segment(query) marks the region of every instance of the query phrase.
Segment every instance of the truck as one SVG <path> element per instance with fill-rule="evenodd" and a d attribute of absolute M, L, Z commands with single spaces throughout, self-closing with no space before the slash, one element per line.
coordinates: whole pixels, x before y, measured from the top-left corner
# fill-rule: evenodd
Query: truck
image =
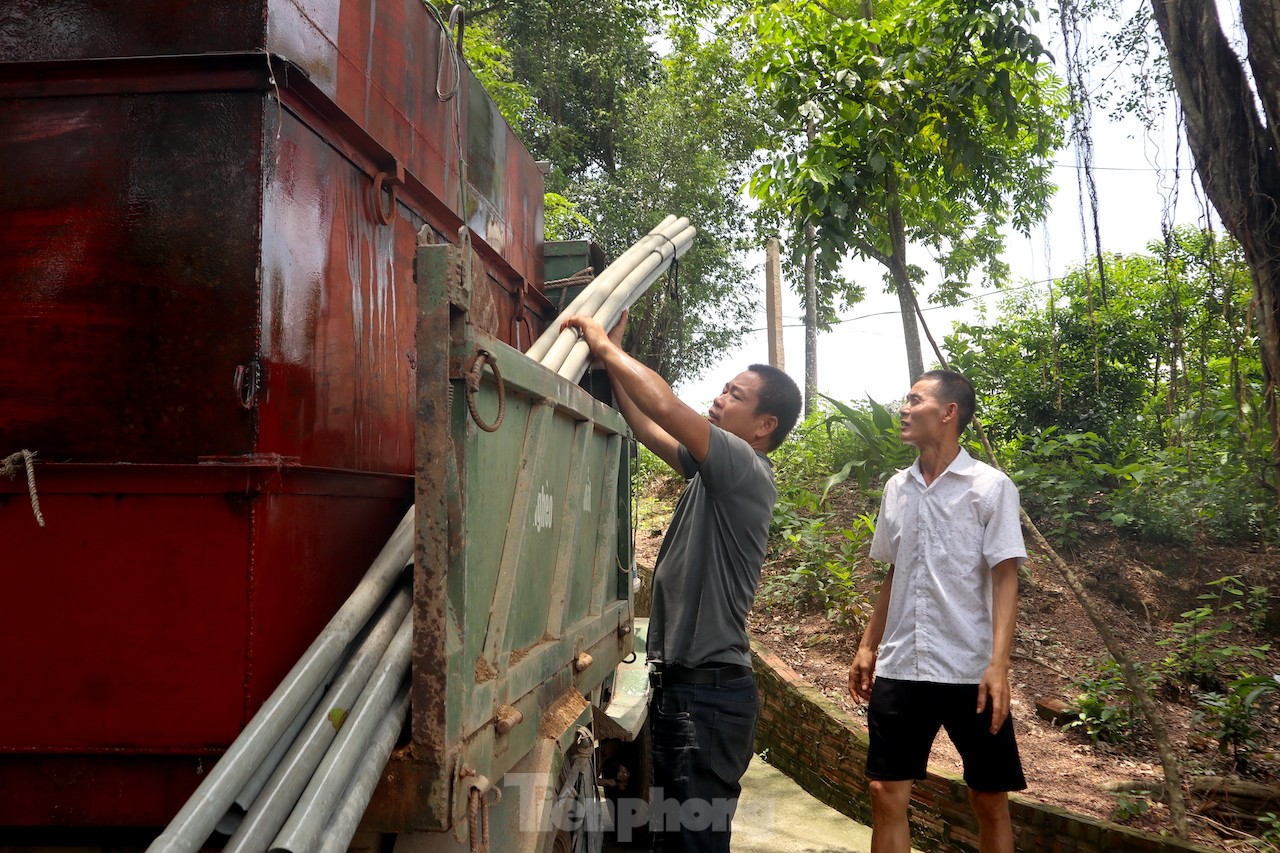
<path fill-rule="evenodd" d="M 0 724 L 0 847 L 145 847 L 179 814 L 275 697 L 401 530 L 410 676 L 400 690 L 408 707 L 351 842 L 352 849 L 575 851 L 597 844 L 594 820 L 550 817 L 634 792 L 643 778 L 644 663 L 635 661 L 631 503 L 632 437 L 600 380 L 572 383 L 523 354 L 603 258 L 591 244 L 544 241 L 544 175 L 459 55 L 464 22 L 418 0 L 133 0 L 12 0 L 0 14 L 0 450 L 11 478 L 0 478 L 0 645 L 5 649 Z M 350 707 L 328 708 L 320 686 L 305 710 L 318 707 L 340 738 Z M 192 848 L 222 846 L 237 822 L 230 812 Z"/>

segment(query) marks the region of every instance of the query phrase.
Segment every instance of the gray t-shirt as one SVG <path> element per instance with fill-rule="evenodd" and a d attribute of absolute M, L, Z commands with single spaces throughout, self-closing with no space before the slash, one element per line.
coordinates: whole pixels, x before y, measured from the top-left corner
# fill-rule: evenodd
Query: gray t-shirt
<path fill-rule="evenodd" d="M 750 648 L 745 623 L 755 596 L 766 551 L 769 527 L 777 492 L 769 459 L 738 437 L 712 425 L 709 451 L 700 465 L 682 445 L 679 451 L 684 474 L 690 480 L 678 503 L 657 559 L 647 646 L 649 661 L 689 667 L 713 663 L 751 665 Z"/>

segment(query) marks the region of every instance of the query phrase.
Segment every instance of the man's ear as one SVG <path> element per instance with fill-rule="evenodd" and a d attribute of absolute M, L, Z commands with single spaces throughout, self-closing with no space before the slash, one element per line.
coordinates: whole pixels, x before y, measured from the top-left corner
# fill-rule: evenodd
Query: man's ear
<path fill-rule="evenodd" d="M 765 414 L 760 420 L 757 431 L 757 438 L 762 438 L 772 434 L 778 428 L 778 418 L 772 414 Z"/>

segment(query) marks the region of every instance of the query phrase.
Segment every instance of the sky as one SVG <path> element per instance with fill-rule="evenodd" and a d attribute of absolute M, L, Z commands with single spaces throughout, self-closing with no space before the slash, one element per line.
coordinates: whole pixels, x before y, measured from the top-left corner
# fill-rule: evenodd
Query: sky
<path fill-rule="evenodd" d="M 1170 209 L 1174 224 L 1205 224 L 1204 204 L 1192 181 L 1193 168 L 1185 143 L 1180 146 L 1170 118 L 1153 139 L 1136 120 L 1110 121 L 1105 109 L 1093 108 L 1093 156 L 1102 250 L 1109 253 L 1146 252 L 1148 244 L 1160 239 L 1162 217 Z M 857 402 L 869 397 L 885 404 L 901 399 L 909 386 L 907 363 L 896 296 L 884 293 L 883 268 L 871 262 L 847 262 L 845 274 L 865 287 L 867 299 L 840 315 L 846 320 L 818 339 L 818 391 L 838 399 Z M 1045 283 L 1092 254 L 1092 218 L 1085 199 L 1085 218 L 1090 235 L 1087 249 L 1083 238 L 1075 150 L 1069 147 L 1057 153 L 1053 178 L 1058 187 L 1048 219 L 1027 237 L 1014 233 L 1007 236 L 1005 259 L 1011 270 L 1010 287 L 1034 286 L 1047 291 Z M 760 294 L 755 332 L 746 336 L 741 345 L 704 369 L 699 378 L 681 383 L 675 391 L 694 408 L 705 408 L 728 380 L 751 363 L 768 361 L 765 328 L 763 251 L 749 258 Z M 920 301 L 928 324 L 939 344 L 957 322 L 973 322 L 984 304 L 990 319 L 997 317 L 1001 295 L 988 285 L 975 282 L 972 301 L 956 308 L 937 308 Z M 784 284 L 784 368 L 803 387 L 805 360 L 803 314 L 797 295 Z M 924 250 L 908 248 L 909 260 L 927 267 Z M 1050 52 L 1061 57 L 1061 42 L 1048 35 L 1045 39 Z M 935 362 L 926 338 L 922 335 L 926 367 Z M 935 281 L 922 290 L 930 293 Z"/>

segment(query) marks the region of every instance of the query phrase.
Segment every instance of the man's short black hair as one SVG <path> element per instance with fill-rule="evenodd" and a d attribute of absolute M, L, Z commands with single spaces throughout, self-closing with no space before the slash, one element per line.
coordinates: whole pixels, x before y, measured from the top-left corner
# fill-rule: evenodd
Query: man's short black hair
<path fill-rule="evenodd" d="M 963 433 L 970 422 L 976 410 L 976 396 L 972 383 L 960 373 L 950 370 L 932 370 L 921 375 L 918 379 L 933 381 L 937 385 L 939 398 L 945 403 L 954 403 L 958 406 L 959 432 Z"/>
<path fill-rule="evenodd" d="M 773 366 L 761 364 L 752 364 L 747 369 L 761 378 L 755 414 L 766 413 L 777 417 L 777 425 L 770 437 L 769 452 L 780 446 L 794 426 L 798 419 L 802 402 L 801 392 L 793 379 L 783 371 Z"/>

